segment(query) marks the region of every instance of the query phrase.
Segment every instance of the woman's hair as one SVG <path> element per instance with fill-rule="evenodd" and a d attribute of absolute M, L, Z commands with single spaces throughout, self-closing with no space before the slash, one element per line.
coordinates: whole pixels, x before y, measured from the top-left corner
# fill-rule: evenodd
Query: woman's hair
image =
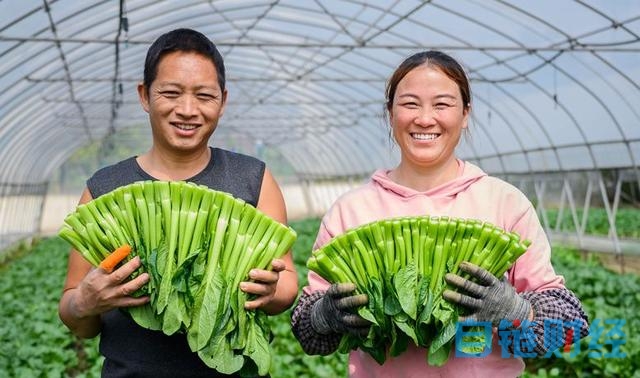
<path fill-rule="evenodd" d="M 414 54 L 403 61 L 397 68 L 387 82 L 386 93 L 385 113 L 391 110 L 397 87 L 400 81 L 411 71 L 415 68 L 425 65 L 440 70 L 458 85 L 461 95 L 463 103 L 463 109 L 469 109 L 471 102 L 471 93 L 468 78 L 462 66 L 452 57 L 442 52 L 431 50 Z"/>
<path fill-rule="evenodd" d="M 155 40 L 148 50 L 145 61 L 143 83 L 147 91 L 157 75 L 158 66 L 161 59 L 166 55 L 176 51 L 197 53 L 211 60 L 216 69 L 218 82 L 221 90 L 224 92 L 225 88 L 225 70 L 223 58 L 216 47 L 214 43 L 201 33 L 191 29 L 182 28 L 173 30 L 162 35 Z"/>

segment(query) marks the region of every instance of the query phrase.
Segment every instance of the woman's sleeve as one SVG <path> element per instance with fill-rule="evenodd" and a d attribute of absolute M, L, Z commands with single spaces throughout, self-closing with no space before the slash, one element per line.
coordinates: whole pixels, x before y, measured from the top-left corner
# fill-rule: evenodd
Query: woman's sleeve
<path fill-rule="evenodd" d="M 303 293 L 294 309 L 291 320 L 293 333 L 296 338 L 305 352 L 310 355 L 327 355 L 335 352 L 338 348 L 342 335 L 336 334 L 323 335 L 316 332 L 311 325 L 311 313 L 314 304 L 324 295 L 325 291 L 317 291 L 310 294 Z"/>
<path fill-rule="evenodd" d="M 563 346 L 572 344 L 587 336 L 589 332 L 588 317 L 584 311 L 578 298 L 569 289 L 552 289 L 539 292 L 525 292 L 520 295 L 530 301 L 534 314 L 534 321 L 530 324 L 535 337 L 535 345 L 534 350 L 537 355 L 542 356 Z"/>
<path fill-rule="evenodd" d="M 312 355 L 327 355 L 335 352 L 338 348 L 342 335 L 336 334 L 323 335 L 316 332 L 311 325 L 311 314 L 315 303 L 324 295 L 330 284 L 313 271 L 309 271 L 308 276 L 309 285 L 303 288 L 302 294 L 293 310 L 291 319 L 292 331 L 305 353 Z M 314 246 L 314 250 L 329 242 L 332 237 L 323 219 Z"/>
<path fill-rule="evenodd" d="M 588 318 L 583 309 L 579 299 L 569 290 L 565 286 L 564 277 L 556 274 L 551 262 L 551 248 L 548 239 L 533 207 L 527 199 L 525 204 L 523 213 L 514 224 L 514 231 L 532 242 L 527 252 L 519 258 L 509 272 L 509 279 L 521 296 L 529 301 L 533 309 L 534 319 L 531 326 L 535 339 L 534 351 L 539 355 L 544 355 L 548 352 L 587 336 L 589 332 Z M 573 334 L 572 338 L 566 337 Z"/>

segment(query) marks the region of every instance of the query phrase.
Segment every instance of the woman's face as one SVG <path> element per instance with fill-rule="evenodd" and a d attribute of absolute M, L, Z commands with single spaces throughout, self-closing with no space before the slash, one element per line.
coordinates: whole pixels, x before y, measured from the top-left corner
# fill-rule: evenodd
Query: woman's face
<path fill-rule="evenodd" d="M 409 72 L 398 84 L 389 115 L 394 137 L 401 151 L 402 162 L 420 167 L 439 167 L 455 159 L 454 150 L 458 143 L 463 129 L 467 127 L 468 109 L 464 105 L 458 85 L 440 70 L 423 64 Z"/>
<path fill-rule="evenodd" d="M 173 152 L 188 152 L 201 148 L 206 148 L 210 137 L 217 126 L 219 119 L 223 113 L 226 100 L 226 91 L 222 91 L 218 83 L 217 72 L 213 63 L 208 58 L 196 53 L 179 51 L 170 53 L 161 58 L 158 68 L 157 76 L 148 89 L 139 84 L 138 90 L 142 106 L 149 115 L 154 141 L 154 146 Z"/>

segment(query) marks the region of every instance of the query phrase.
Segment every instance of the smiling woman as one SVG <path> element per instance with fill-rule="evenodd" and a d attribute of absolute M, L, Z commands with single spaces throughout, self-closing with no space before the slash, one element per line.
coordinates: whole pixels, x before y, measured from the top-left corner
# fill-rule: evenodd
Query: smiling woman
<path fill-rule="evenodd" d="M 533 321 L 532 331 L 536 336 L 530 353 L 541 355 L 563 343 L 549 343 L 543 336 L 543 322 L 549 319 L 560 320 L 567 330 L 577 321 L 579 336 L 584 337 L 588 332 L 587 318 L 578 299 L 564 285 L 563 277 L 556 275 L 550 261 L 550 245 L 537 217 L 535 209 L 523 193 L 504 181 L 488 175 L 475 165 L 457 158 L 455 150 L 463 130 L 467 128 L 471 104 L 468 79 L 461 65 L 448 55 L 437 51 L 425 51 L 411 56 L 401 63 L 388 81 L 386 108 L 391 129 L 401 152 L 400 164 L 390 170 L 378 169 L 368 183 L 341 196 L 324 216 L 314 246 L 314 251 L 327 245 L 337 237 L 368 223 L 396 217 L 431 216 L 477 220 L 488 223 L 533 242 L 502 277 L 495 277 L 484 269 L 467 261 L 460 264 L 465 273 L 465 278 L 450 274 L 445 275 L 448 290 L 442 285 L 432 306 L 459 306 L 468 320 L 491 323 L 495 328 L 504 321 L 514 325 Z M 370 330 L 366 312 L 358 312 L 370 300 L 375 308 L 376 300 L 356 291 L 356 286 L 343 282 L 329 282 L 314 272 L 309 272 L 309 282 L 293 312 L 291 327 L 306 353 L 326 355 L 349 346 L 342 335 L 368 335 Z M 479 358 L 452 357 L 451 348 L 444 349 L 445 358 L 435 358 L 439 363 L 427 363 L 425 348 L 414 343 L 401 347 L 391 344 L 376 353 L 387 357 L 382 364 L 360 349 L 349 352 L 349 372 L 352 377 L 483 376 L 517 377 L 525 370 L 522 357 L 502 359 L 504 351 L 494 342 L 493 348 Z M 433 287 L 434 277 L 426 274 L 424 278 Z M 513 348 L 503 343 L 502 348 Z M 420 335 L 429 340 L 430 335 Z"/>

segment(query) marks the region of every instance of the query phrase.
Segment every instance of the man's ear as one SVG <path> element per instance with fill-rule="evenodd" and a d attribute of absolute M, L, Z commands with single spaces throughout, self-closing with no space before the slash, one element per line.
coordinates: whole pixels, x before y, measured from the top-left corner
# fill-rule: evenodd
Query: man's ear
<path fill-rule="evenodd" d="M 222 103 L 219 115 L 220 118 L 224 113 L 224 109 L 225 111 L 227 101 L 228 93 L 227 89 L 225 89 L 222 94 Z"/>
<path fill-rule="evenodd" d="M 140 104 L 141 104 L 143 109 L 148 113 L 149 111 L 149 95 L 148 88 L 146 88 L 143 82 L 139 82 L 137 86 L 137 88 Z"/>

